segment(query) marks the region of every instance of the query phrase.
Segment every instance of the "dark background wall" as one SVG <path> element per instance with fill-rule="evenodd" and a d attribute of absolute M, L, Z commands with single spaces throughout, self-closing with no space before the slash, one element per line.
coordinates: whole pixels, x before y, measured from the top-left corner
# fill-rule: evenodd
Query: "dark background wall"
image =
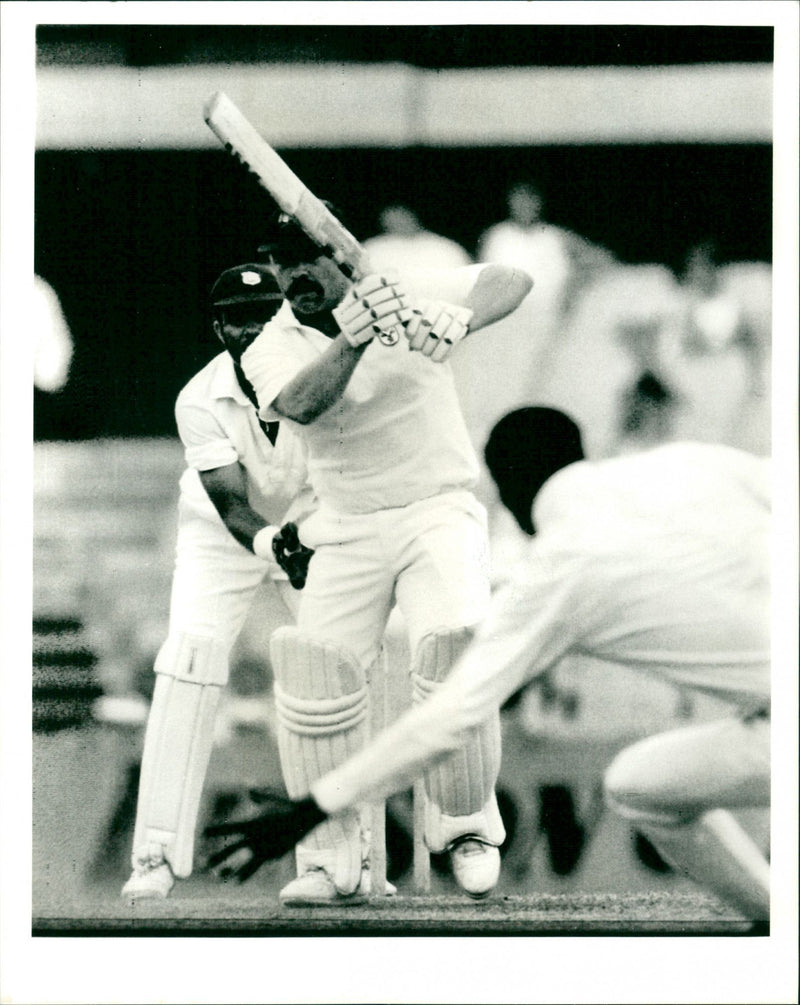
<path fill-rule="evenodd" d="M 223 152 L 42 152 L 37 153 L 35 192 L 35 269 L 56 288 L 76 344 L 69 385 L 59 395 L 37 395 L 34 412 L 36 439 L 76 439 L 116 435 L 173 435 L 173 399 L 184 382 L 217 351 L 204 314 L 204 294 L 222 268 L 254 257 L 272 202 Z M 426 225 L 461 242 L 472 253 L 481 230 L 505 214 L 504 195 L 509 180 L 528 173 L 544 185 L 549 218 L 609 247 L 623 262 L 659 261 L 676 268 L 689 243 L 708 234 L 717 237 L 725 260 L 771 260 L 771 147 L 761 145 L 670 145 L 654 146 L 377 150 L 283 150 L 288 162 L 315 192 L 331 199 L 342 209 L 353 232 L 363 238 L 375 232 L 377 210 L 389 200 L 404 200 L 417 208 Z"/>

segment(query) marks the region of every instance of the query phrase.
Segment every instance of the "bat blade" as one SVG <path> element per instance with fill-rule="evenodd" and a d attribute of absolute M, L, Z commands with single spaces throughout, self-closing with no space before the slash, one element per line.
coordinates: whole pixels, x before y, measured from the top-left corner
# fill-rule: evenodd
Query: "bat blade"
<path fill-rule="evenodd" d="M 256 130 L 231 100 L 223 92 L 217 92 L 208 101 L 204 110 L 204 120 L 223 145 L 253 173 L 283 211 L 293 217 L 315 242 L 330 252 L 343 271 L 356 280 L 363 277 L 369 270 L 366 254 L 357 240 L 295 174 L 271 146 Z"/>

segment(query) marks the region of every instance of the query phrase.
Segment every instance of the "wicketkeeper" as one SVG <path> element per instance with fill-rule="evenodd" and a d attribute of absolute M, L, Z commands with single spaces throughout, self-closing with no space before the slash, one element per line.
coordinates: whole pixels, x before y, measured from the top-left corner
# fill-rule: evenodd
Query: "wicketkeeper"
<path fill-rule="evenodd" d="M 269 269 L 260 264 L 245 264 L 223 272 L 209 294 L 213 330 L 226 348 L 189 381 L 178 396 L 175 412 L 179 434 L 185 448 L 187 468 L 180 480 L 177 541 L 168 633 L 155 662 L 156 682 L 145 736 L 132 857 L 133 873 L 121 892 L 125 898 L 167 897 L 176 879 L 191 875 L 198 810 L 212 747 L 217 706 L 229 676 L 229 654 L 245 622 L 255 594 L 265 577 L 272 580 L 292 616 L 297 608 L 296 590 L 303 586 L 311 552 L 298 542 L 296 522 L 314 508 L 302 443 L 290 428 L 258 420 L 254 395 L 238 363 L 242 352 L 277 310 L 283 297 Z"/>

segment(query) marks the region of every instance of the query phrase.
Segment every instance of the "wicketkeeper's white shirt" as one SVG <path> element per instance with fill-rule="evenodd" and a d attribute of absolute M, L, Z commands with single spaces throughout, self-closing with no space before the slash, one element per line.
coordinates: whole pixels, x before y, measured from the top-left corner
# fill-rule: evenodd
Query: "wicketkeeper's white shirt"
<path fill-rule="evenodd" d="M 302 428 L 308 446 L 309 479 L 322 504 L 341 513 L 369 513 L 405 505 L 455 489 L 473 488 L 478 476 L 477 459 L 463 419 L 449 363 L 436 364 L 417 352 L 411 352 L 403 336 L 394 347 L 386 347 L 375 338 L 358 364 L 341 399 L 316 420 Z M 317 330 L 301 325 L 286 302 L 241 358 L 244 371 L 257 391 L 263 420 L 280 418 L 270 406 L 281 390 L 305 366 L 317 359 L 329 346 L 331 341 Z M 482 266 L 471 266 L 461 269 L 403 273 L 402 278 L 413 297 L 437 298 L 463 306 Z M 287 426 L 297 425 L 282 419 Z"/>
<path fill-rule="evenodd" d="M 626 457 L 572 465 L 553 476 L 540 492 L 533 511 L 536 528 L 525 563 L 497 593 L 472 645 L 435 695 L 397 722 L 364 751 L 311 788 L 322 807 L 331 813 L 356 801 L 400 790 L 433 757 L 457 749 L 462 737 L 526 683 L 573 652 L 645 672 L 734 703 L 746 711 L 766 707 L 770 692 L 770 507 L 769 462 L 727 447 L 695 443 L 670 445 Z"/>
<path fill-rule="evenodd" d="M 236 378 L 232 359 L 226 351 L 215 357 L 186 384 L 177 398 L 175 412 L 179 434 L 185 448 L 187 468 L 180 481 L 183 500 L 203 515 L 217 515 L 200 481 L 198 472 L 215 469 L 239 461 L 247 471 L 248 502 L 268 523 L 279 525 L 292 504 L 303 491 L 308 495 L 304 448 L 301 440 L 287 424 L 282 424 L 274 447 L 259 423 L 255 408 L 241 389 Z"/>

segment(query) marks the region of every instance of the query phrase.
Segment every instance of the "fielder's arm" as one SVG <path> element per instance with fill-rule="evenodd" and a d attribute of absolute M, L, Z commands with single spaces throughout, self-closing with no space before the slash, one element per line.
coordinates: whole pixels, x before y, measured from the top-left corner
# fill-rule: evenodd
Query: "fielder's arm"
<path fill-rule="evenodd" d="M 262 558 L 272 558 L 271 539 L 278 531 L 278 527 L 270 526 L 249 504 L 247 490 L 247 478 L 245 470 L 239 461 L 227 465 L 198 473 L 205 490 L 223 522 L 234 538 L 247 549 Z"/>
<path fill-rule="evenodd" d="M 212 864 L 223 862 L 240 848 L 249 848 L 253 855 L 239 875 L 243 880 L 265 862 L 285 854 L 319 822 L 351 807 L 378 800 L 410 787 L 423 770 L 429 769 L 463 746 L 466 736 L 500 708 L 519 688 L 553 666 L 571 648 L 580 618 L 571 620 L 576 603 L 570 576 L 558 583 L 539 573 L 523 586 L 517 582 L 494 598 L 490 615 L 475 639 L 434 695 L 406 712 L 357 753 L 311 784 L 309 796 L 298 800 L 270 796 L 270 806 L 263 814 L 249 821 L 218 825 L 207 830 L 207 835 L 238 836 L 239 841 L 215 854 Z"/>

